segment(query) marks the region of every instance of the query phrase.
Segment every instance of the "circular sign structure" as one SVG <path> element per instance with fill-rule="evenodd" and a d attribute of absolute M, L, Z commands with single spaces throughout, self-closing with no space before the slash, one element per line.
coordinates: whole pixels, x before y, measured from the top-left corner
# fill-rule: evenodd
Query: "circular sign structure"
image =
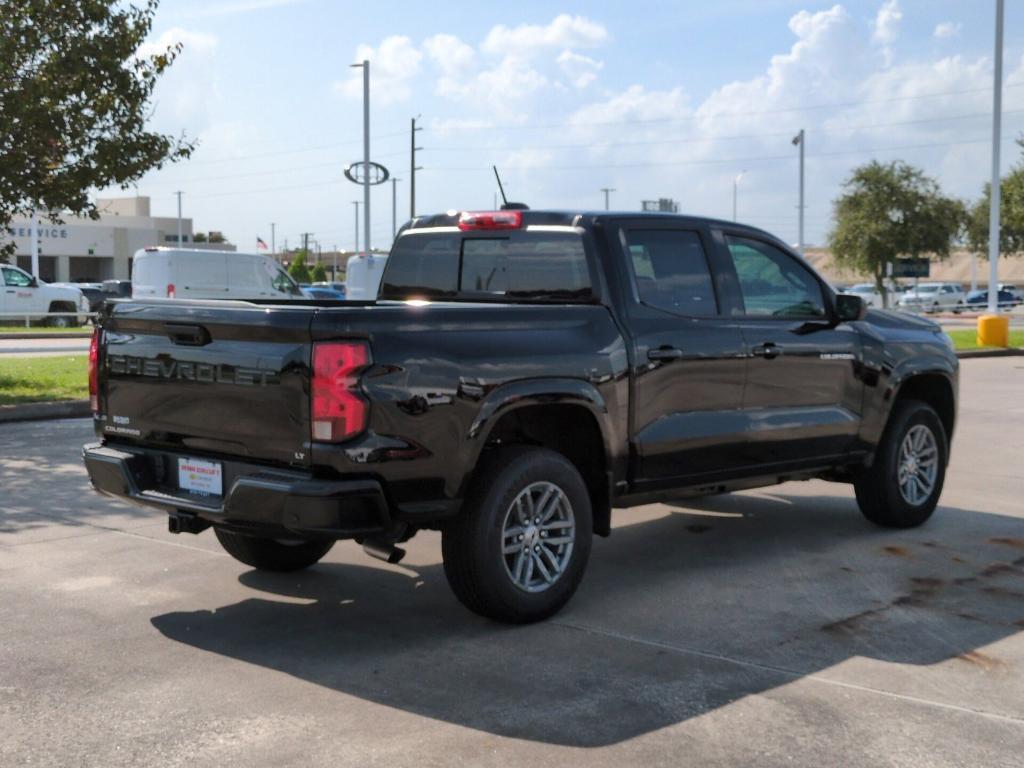
<path fill-rule="evenodd" d="M 358 161 L 347 166 L 344 172 L 345 176 L 351 181 L 361 185 L 366 182 L 365 170 L 368 165 L 369 169 L 369 184 L 374 185 L 378 185 L 385 182 L 390 178 L 390 174 L 387 168 L 378 163 L 371 161 L 368 164 L 363 161 Z"/>

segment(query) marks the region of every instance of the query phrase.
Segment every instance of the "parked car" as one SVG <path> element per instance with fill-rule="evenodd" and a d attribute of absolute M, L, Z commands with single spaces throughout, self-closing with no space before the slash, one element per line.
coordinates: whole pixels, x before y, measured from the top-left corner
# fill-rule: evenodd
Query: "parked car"
<path fill-rule="evenodd" d="M 346 283 L 341 281 L 327 281 L 325 282 L 314 282 L 311 287 L 318 288 L 326 288 L 337 291 L 343 294 L 347 294 Z"/>
<path fill-rule="evenodd" d="M 344 301 L 346 297 L 345 292 L 330 288 L 313 285 L 302 289 L 304 295 L 310 298 L 329 300 Z"/>
<path fill-rule="evenodd" d="M 421 530 L 440 530 L 445 574 L 456 596 L 476 613 L 507 622 L 532 622 L 552 615 L 568 601 L 583 577 L 594 535 L 610 535 L 611 509 L 817 477 L 853 484 L 862 513 L 875 524 L 907 529 L 930 517 L 941 493 L 956 412 L 958 363 L 949 338 L 930 319 L 866 309 L 860 296 L 834 293 L 804 260 L 780 240 L 753 227 L 687 216 L 504 210 L 419 216 L 398 232 L 376 300 L 356 303 L 189 302 L 188 306 L 137 298 L 108 305 L 94 338 L 90 379 L 96 442 L 84 447 L 84 461 L 96 490 L 168 512 L 171 532 L 196 534 L 210 527 L 230 555 L 256 569 L 297 570 L 318 562 L 338 539 L 356 539 L 368 554 L 396 563 L 404 553 L 399 545 Z"/>
<path fill-rule="evenodd" d="M 131 286 L 133 296 L 191 299 L 257 299 L 264 298 L 291 299 L 302 298 L 302 294 L 297 284 L 270 255 L 160 247 L 138 250 L 134 258 Z"/>
<path fill-rule="evenodd" d="M 958 313 L 964 309 L 965 294 L 962 285 L 955 283 L 937 283 L 921 283 L 915 288 L 910 289 L 899 297 L 896 307 L 906 310 L 929 312 L 948 310 Z"/>
<path fill-rule="evenodd" d="M 1 264 L 0 270 L 4 290 L 0 291 L 0 322 L 11 323 L 23 322 L 25 316 L 31 321 L 44 321 L 54 327 L 68 327 L 85 323 L 87 319 L 85 315 L 89 310 L 89 304 L 82 291 L 75 286 L 48 284 L 16 266 Z M 49 317 L 49 313 L 68 313 Z"/>
<path fill-rule="evenodd" d="M 965 304 L 967 308 L 974 309 L 985 309 L 988 305 L 988 290 L 978 290 L 969 292 L 965 299 Z M 1011 309 L 1022 304 L 1022 300 L 1018 297 L 1008 290 L 999 289 L 997 293 L 997 306 L 1001 309 Z"/>
<path fill-rule="evenodd" d="M 1000 283 L 998 286 L 998 290 L 1008 292 L 1016 299 L 1021 302 L 1024 302 L 1024 292 L 1014 284 Z"/>
<path fill-rule="evenodd" d="M 112 279 L 103 281 L 102 286 L 103 291 L 106 293 L 108 298 L 127 298 L 133 295 L 132 281 L 128 280 L 116 280 Z"/>
<path fill-rule="evenodd" d="M 842 292 L 859 296 L 869 308 L 883 308 L 883 300 L 873 283 L 856 284 L 845 289 Z"/>
<path fill-rule="evenodd" d="M 79 290 L 86 297 L 89 313 L 97 313 L 108 295 L 104 292 L 102 283 L 91 283 L 84 282 L 80 283 L 51 283 L 52 286 L 73 288 Z"/>

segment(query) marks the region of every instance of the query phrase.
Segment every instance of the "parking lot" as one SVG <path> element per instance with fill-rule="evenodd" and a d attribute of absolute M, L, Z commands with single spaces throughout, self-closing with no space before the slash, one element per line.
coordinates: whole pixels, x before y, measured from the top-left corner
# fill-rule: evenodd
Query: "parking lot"
<path fill-rule="evenodd" d="M 118 766 L 507 765 L 1020 766 L 1024 744 L 1024 358 L 964 360 L 959 424 L 945 494 L 930 524 L 905 532 L 876 529 L 862 520 L 848 487 L 818 481 L 617 512 L 613 536 L 596 541 L 588 575 L 569 608 L 547 623 L 515 629 L 481 620 L 458 605 L 444 581 L 438 534 L 418 535 L 400 567 L 371 560 L 353 543 L 339 543 L 322 563 L 299 575 L 257 573 L 224 555 L 211 534 L 171 536 L 162 515 L 101 498 L 90 491 L 78 454 L 92 430 L 86 419 L 5 425 L 0 433 L 0 582 L 4 586 L 0 630 L 0 765 Z"/>

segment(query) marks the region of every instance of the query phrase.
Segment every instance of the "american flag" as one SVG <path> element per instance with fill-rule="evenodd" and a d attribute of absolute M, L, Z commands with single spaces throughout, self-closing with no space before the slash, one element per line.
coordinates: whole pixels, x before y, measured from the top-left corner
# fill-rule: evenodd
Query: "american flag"
<path fill-rule="evenodd" d="M 257 237 L 257 248 L 260 250 L 267 250 L 268 248 L 267 244 L 259 237 Z"/>

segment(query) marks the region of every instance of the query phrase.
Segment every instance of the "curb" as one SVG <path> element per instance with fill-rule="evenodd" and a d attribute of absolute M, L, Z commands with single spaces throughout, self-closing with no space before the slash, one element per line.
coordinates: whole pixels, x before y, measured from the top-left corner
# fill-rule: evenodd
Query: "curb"
<path fill-rule="evenodd" d="M 982 358 L 1007 357 L 1024 356 L 1024 349 L 1020 348 L 1007 348 L 1005 349 L 993 349 L 965 350 L 956 352 L 957 357 L 961 359 Z"/>
<path fill-rule="evenodd" d="M 27 340 L 50 339 L 80 339 L 91 338 L 93 332 L 89 331 L 80 333 L 48 333 L 44 332 L 34 333 L 4 333 L 0 332 L 0 340 Z"/>
<path fill-rule="evenodd" d="M 33 403 L 0 406 L 0 423 L 9 422 L 87 417 L 91 415 L 91 408 L 88 400 Z"/>

